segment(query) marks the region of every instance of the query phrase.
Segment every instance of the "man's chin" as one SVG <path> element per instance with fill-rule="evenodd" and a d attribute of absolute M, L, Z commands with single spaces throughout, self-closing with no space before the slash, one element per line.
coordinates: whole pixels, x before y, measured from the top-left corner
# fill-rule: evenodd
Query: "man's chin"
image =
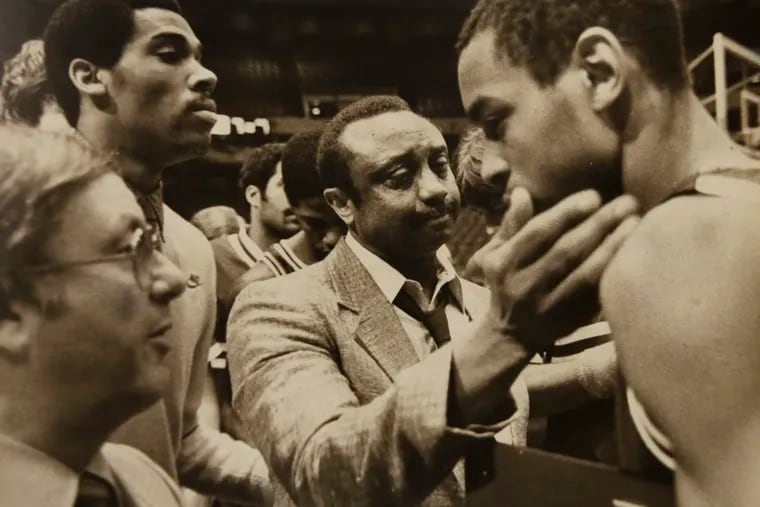
<path fill-rule="evenodd" d="M 418 252 L 424 252 L 427 254 L 434 254 L 453 237 L 453 227 L 448 227 L 446 228 L 433 231 L 429 231 L 429 233 L 424 235 L 424 237 L 419 238 L 424 241 L 419 243 Z"/>
<path fill-rule="evenodd" d="M 161 399 L 163 394 L 170 388 L 171 379 L 168 367 L 153 368 L 143 370 L 139 379 L 118 396 L 120 408 L 130 413 L 130 415 L 138 413 L 146 409 Z"/>
<path fill-rule="evenodd" d="M 209 132 L 208 134 L 204 135 L 199 135 L 191 140 L 189 144 L 190 150 L 196 156 L 202 156 L 206 154 L 209 150 L 211 146 L 211 136 Z"/>

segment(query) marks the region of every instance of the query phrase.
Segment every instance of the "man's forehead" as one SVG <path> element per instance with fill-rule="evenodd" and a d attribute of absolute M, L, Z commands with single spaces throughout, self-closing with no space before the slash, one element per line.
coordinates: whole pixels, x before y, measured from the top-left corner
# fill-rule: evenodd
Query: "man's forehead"
<path fill-rule="evenodd" d="M 107 173 L 90 184 L 77 199 L 72 202 L 71 208 L 75 209 L 85 215 L 92 214 L 92 210 L 96 208 L 101 208 L 108 211 L 104 215 L 110 215 L 111 211 L 122 213 L 133 213 L 139 215 L 141 212 L 133 193 L 129 189 L 120 177 L 113 173 Z"/>
<path fill-rule="evenodd" d="M 69 202 L 61 214 L 61 233 L 52 244 L 56 244 L 55 251 L 65 251 L 70 248 L 78 248 L 83 245 L 97 245 L 112 238 L 116 235 L 123 234 L 130 224 L 143 222 L 143 214 L 133 194 L 116 174 L 108 173 L 95 180 L 73 199 Z M 86 232 L 78 235 L 65 234 L 65 231 L 75 229 Z"/>
<path fill-rule="evenodd" d="M 376 150 L 378 146 L 388 148 L 397 144 L 410 144 L 414 142 L 431 142 L 436 145 L 446 145 L 443 137 L 439 130 L 428 120 L 410 111 L 395 111 L 378 115 L 351 123 L 346 128 L 341 137 L 343 142 L 351 147 L 352 151 L 370 153 Z"/>
<path fill-rule="evenodd" d="M 471 41 L 463 50 L 460 56 L 458 66 L 458 75 L 460 90 L 465 109 L 469 108 L 478 98 L 491 97 L 499 97 L 503 92 L 504 83 L 508 80 L 515 80 L 527 71 L 523 68 L 512 65 L 508 56 L 499 54 L 497 49 L 495 32 L 491 29 L 487 29 L 474 36 Z"/>
<path fill-rule="evenodd" d="M 152 38 L 162 34 L 174 34 L 185 38 L 193 46 L 199 46 L 200 42 L 195 35 L 192 29 L 184 17 L 173 11 L 165 9 L 151 7 L 149 8 L 137 9 L 134 11 L 135 27 L 135 32 L 133 36 L 133 40 L 145 38 Z"/>

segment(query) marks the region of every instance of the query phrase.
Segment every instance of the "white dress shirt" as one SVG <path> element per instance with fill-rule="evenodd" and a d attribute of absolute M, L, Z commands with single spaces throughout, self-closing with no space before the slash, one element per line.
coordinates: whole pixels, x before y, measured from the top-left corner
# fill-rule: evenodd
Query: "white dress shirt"
<path fill-rule="evenodd" d="M 438 264 L 437 283 L 430 302 L 435 302 L 441 291 L 447 284 L 450 293 L 453 297 L 448 299 L 445 309 L 451 340 L 463 339 L 472 333 L 473 321 L 465 302 L 460 280 L 453 267 L 447 247 L 443 246 L 437 253 Z M 427 310 L 432 305 L 426 301 L 423 290 L 418 282 L 406 279 L 399 271 L 365 247 L 349 232 L 346 237 L 346 243 L 368 272 L 391 305 L 405 284 L 411 284 L 417 293 L 411 295 L 423 309 Z M 424 359 L 432 351 L 436 349 L 436 344 L 425 325 L 395 305 L 394 309 L 420 360 Z"/>
<path fill-rule="evenodd" d="M 347 245 L 361 262 L 386 298 L 392 305 L 420 360 L 424 359 L 436 348 L 436 344 L 425 325 L 393 304 L 394 299 L 407 282 L 416 285 L 422 294 L 422 289 L 418 282 L 408 280 L 392 266 L 362 245 L 358 241 L 349 230 L 345 240 Z M 473 335 L 476 324 L 473 318 L 483 314 L 487 308 L 468 308 L 462 288 L 462 282 L 454 270 L 448 248 L 444 244 L 436 254 L 439 265 L 437 276 L 438 280 L 432 298 L 433 303 L 443 287 L 447 285 L 452 296 L 448 301 L 445 310 L 452 341 L 467 339 Z M 526 445 L 527 420 L 529 412 L 529 403 L 526 386 L 521 376 L 513 384 L 511 391 L 512 396 L 517 402 L 518 409 L 512 417 L 513 421 L 495 436 L 496 440 L 505 444 L 522 446 Z"/>

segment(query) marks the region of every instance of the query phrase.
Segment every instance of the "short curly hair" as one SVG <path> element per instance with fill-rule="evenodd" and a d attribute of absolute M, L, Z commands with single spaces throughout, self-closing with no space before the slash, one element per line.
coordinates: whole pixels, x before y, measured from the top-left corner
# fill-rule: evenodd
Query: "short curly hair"
<path fill-rule="evenodd" d="M 241 168 L 239 176 L 239 187 L 244 190 L 250 185 L 256 186 L 260 191 L 262 196 L 264 196 L 267 184 L 274 174 L 277 164 L 281 161 L 284 143 L 267 143 L 252 150 Z"/>
<path fill-rule="evenodd" d="M 478 33 L 491 29 L 496 33 L 496 45 L 517 65 L 524 65 L 540 85 L 552 85 L 569 63 L 577 39 L 585 29 L 597 26 L 606 28 L 615 34 L 626 48 L 630 50 L 653 81 L 665 89 L 679 91 L 690 86 L 683 46 L 680 10 L 675 0 L 480 0 L 467 18 L 459 35 L 457 49 L 460 53 Z"/>
<path fill-rule="evenodd" d="M 2 99 L 0 103 L 2 107 L 2 119 L 9 121 L 19 121 L 31 126 L 38 125 L 46 103 L 55 101 L 46 79 L 44 45 L 43 41 L 39 39 L 32 39 L 24 43 L 17 54 L 5 62 L 3 66 L 4 70 L 0 92 Z"/>
<path fill-rule="evenodd" d="M 285 193 L 290 204 L 294 206 L 303 200 L 322 196 L 323 189 L 317 168 L 317 155 L 322 129 L 319 129 L 296 134 L 289 139 L 285 146 L 282 157 L 282 174 Z"/>
<path fill-rule="evenodd" d="M 126 45 L 134 33 L 134 11 L 146 8 L 159 8 L 183 14 L 177 0 L 65 0 L 51 15 L 44 33 L 47 75 L 52 90 L 70 125 L 76 126 L 79 117 L 80 107 L 79 93 L 69 78 L 69 64 L 78 57 L 104 68 L 111 68 L 119 61 Z"/>
<path fill-rule="evenodd" d="M 350 176 L 349 162 L 352 155 L 340 140 L 347 126 L 358 121 L 374 117 L 389 112 L 411 111 L 409 104 L 398 96 L 392 96 L 379 95 L 362 98 L 348 105 L 327 123 L 319 143 L 317 165 L 323 188 L 335 187 L 342 190 L 355 200 L 359 199 Z"/>
<path fill-rule="evenodd" d="M 48 262 L 47 245 L 48 238 L 58 230 L 60 211 L 77 195 L 93 181 L 106 173 L 117 169 L 114 158 L 100 155 L 78 138 L 69 134 L 51 133 L 19 124 L 0 125 L 0 138 L 4 140 L 0 145 L 0 319 L 9 317 L 11 301 L 18 299 L 36 302 L 31 281 L 24 268 Z"/>

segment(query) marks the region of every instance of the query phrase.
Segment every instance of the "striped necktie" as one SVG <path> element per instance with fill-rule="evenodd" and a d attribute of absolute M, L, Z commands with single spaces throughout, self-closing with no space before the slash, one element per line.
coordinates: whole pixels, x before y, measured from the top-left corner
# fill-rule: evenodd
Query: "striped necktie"
<path fill-rule="evenodd" d="M 402 310 L 425 326 L 438 347 L 442 346 L 451 340 L 450 332 L 445 311 L 450 296 L 449 287 L 445 286 L 441 291 L 436 299 L 434 308 L 424 311 L 412 295 L 410 286 L 406 282 L 393 301 L 394 305 Z M 465 456 L 465 481 L 466 491 L 473 491 L 483 486 L 494 478 L 493 447 L 496 441 L 492 438 L 486 439 L 478 439 L 471 442 Z"/>
<path fill-rule="evenodd" d="M 151 194 L 136 194 L 137 201 L 145 216 L 147 223 L 153 226 L 159 234 L 163 244 L 165 240 L 163 228 L 164 226 L 163 205 L 160 191 L 157 191 Z"/>
<path fill-rule="evenodd" d="M 445 309 L 448 301 L 448 293 L 447 288 L 442 290 L 435 302 L 435 306 L 429 310 L 424 310 L 411 294 L 408 283 L 405 284 L 394 299 L 393 304 L 418 321 L 426 328 L 433 339 L 437 347 L 440 347 L 451 340 Z"/>

